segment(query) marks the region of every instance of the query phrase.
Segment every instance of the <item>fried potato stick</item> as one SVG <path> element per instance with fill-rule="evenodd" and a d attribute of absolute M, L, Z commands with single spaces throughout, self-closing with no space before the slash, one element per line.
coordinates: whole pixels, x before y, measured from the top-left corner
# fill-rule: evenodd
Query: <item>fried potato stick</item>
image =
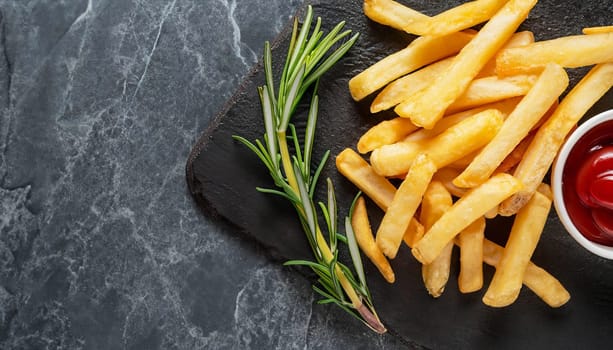
<path fill-rule="evenodd" d="M 561 102 L 553 114 L 539 129 L 514 172 L 514 176 L 524 184 L 524 189 L 506 200 L 500 206 L 499 211 L 500 215 L 513 215 L 524 205 L 529 201 L 532 195 L 543 180 L 565 138 L 575 125 L 582 117 L 613 85 L 613 62 L 596 65 L 588 73 L 566 96 Z"/>
<path fill-rule="evenodd" d="M 368 217 L 366 205 L 364 198 L 361 195 L 357 200 L 352 214 L 351 222 L 356 238 L 358 244 L 360 248 L 364 253 L 377 268 L 386 281 L 393 284 L 395 280 L 395 275 L 389 263 L 375 242 Z"/>
<path fill-rule="evenodd" d="M 397 106 L 395 110 L 399 116 L 409 118 L 417 125 L 428 129 L 432 128 L 443 115 L 446 109 L 463 93 L 474 78 L 484 66 L 496 53 L 512 35 L 520 24 L 526 17 L 531 9 L 536 4 L 536 0 L 510 0 L 490 19 L 478 33 L 460 52 L 454 60 L 451 66 L 445 73 L 440 75 L 430 86 L 416 94 L 410 99 Z"/>
<path fill-rule="evenodd" d="M 409 119 L 403 118 L 396 118 L 389 120 L 385 120 L 375 125 L 360 137 L 357 146 L 358 151 L 363 154 L 385 145 L 392 144 L 401 140 L 419 128 L 412 123 Z"/>
<path fill-rule="evenodd" d="M 502 115 L 498 110 L 490 109 L 467 118 L 437 136 L 424 142 L 402 142 L 381 147 L 372 152 L 370 159 L 373 169 L 382 176 L 397 176 L 406 173 L 416 155 L 422 152 L 426 153 L 436 165 L 437 168 L 441 168 L 461 158 L 482 147 L 493 138 L 503 121 Z"/>
<path fill-rule="evenodd" d="M 460 199 L 425 233 L 423 238 L 413 247 L 412 252 L 418 261 L 426 264 L 432 262 L 449 242 L 466 227 L 483 215 L 490 209 L 521 189 L 522 185 L 520 181 L 510 175 L 502 173 L 491 177 L 488 181 L 472 190 Z"/>
<path fill-rule="evenodd" d="M 469 293 L 477 291 L 481 289 L 483 285 L 483 241 L 486 222 L 484 217 L 480 217 L 459 233 L 457 242 L 460 248 L 460 270 L 458 278 L 458 286 L 461 293 Z"/>
<path fill-rule="evenodd" d="M 423 195 L 432 177 L 436 170 L 435 164 L 424 154 L 420 154 L 415 159 L 406 177 L 401 184 L 395 194 L 393 199 L 382 220 L 376 235 L 376 242 L 386 256 L 392 259 L 395 258 L 410 220 L 414 215 L 422 200 Z"/>
<path fill-rule="evenodd" d="M 494 137 L 482 150 L 461 174 L 454 181 L 455 186 L 470 188 L 476 186 L 485 181 L 491 176 L 499 165 L 528 134 L 532 128 L 548 110 L 551 105 L 555 102 L 568 85 L 569 80 L 565 71 L 560 65 L 550 64 L 544 70 L 531 90 L 521 101 L 505 121 L 499 131 Z"/>
<path fill-rule="evenodd" d="M 452 199 L 451 195 L 445 188 L 443 184 L 437 181 L 432 181 L 428 186 L 421 203 L 420 220 L 426 231 L 452 206 Z M 425 286 L 430 295 L 436 298 L 442 294 L 449 278 L 451 261 L 451 256 L 454 242 L 450 242 L 433 262 L 429 264 L 422 265 L 422 277 Z"/>
<path fill-rule="evenodd" d="M 567 303 L 570 298 L 570 294 L 559 281 L 545 270 L 531 262 L 529 262 L 525 270 L 523 277 L 523 283 L 540 298 L 551 307 L 557 308 Z M 499 263 L 503 254 L 504 248 L 484 238 L 483 257 L 486 264 L 496 267 Z"/>
<path fill-rule="evenodd" d="M 494 307 L 503 307 L 512 304 L 519 295 L 525 270 L 537 245 L 547 220 L 552 200 L 550 187 L 542 184 L 542 193 L 537 191 L 523 208 L 519 210 L 515 219 L 500 261 L 497 265 L 495 274 L 482 300 L 486 305 Z"/>
<path fill-rule="evenodd" d="M 556 63 L 566 68 L 575 68 L 613 61 L 613 32 L 596 34 L 567 36 L 549 40 L 536 42 L 522 47 L 510 48 L 503 51 L 497 56 L 496 63 L 496 73 L 501 76 L 519 74 L 529 74 L 538 72 L 543 69 L 546 64 L 551 63 Z"/>
<path fill-rule="evenodd" d="M 405 48 L 384 58 L 366 69 L 354 77 L 349 82 L 349 90 L 354 100 L 358 101 L 376 91 L 384 86 L 388 83 L 402 76 L 431 63 L 454 54 L 461 50 L 474 36 L 471 34 L 460 32 L 459 32 L 440 37 L 420 37 L 414 40 Z"/>

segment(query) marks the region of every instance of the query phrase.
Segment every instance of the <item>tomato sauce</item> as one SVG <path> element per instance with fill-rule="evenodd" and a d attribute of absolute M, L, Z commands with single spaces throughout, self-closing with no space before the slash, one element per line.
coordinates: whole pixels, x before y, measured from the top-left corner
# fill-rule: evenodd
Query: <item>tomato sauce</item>
<path fill-rule="evenodd" d="M 599 125 L 581 137 L 570 152 L 563 171 L 562 182 L 562 189 L 564 201 L 569 215 L 573 223 L 586 238 L 594 242 L 613 247 L 613 120 Z"/>

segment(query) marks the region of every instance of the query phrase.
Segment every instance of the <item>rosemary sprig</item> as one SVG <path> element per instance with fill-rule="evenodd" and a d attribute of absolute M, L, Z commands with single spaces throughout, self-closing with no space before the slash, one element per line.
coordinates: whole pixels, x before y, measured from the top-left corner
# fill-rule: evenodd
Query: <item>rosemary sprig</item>
<path fill-rule="evenodd" d="M 339 22 L 326 36 L 321 29 L 321 18 L 316 19 L 315 28 L 311 31 L 313 8 L 309 5 L 301 29 L 295 19 L 289 48 L 276 93 L 273 76 L 271 50 L 268 41 L 264 47 L 264 68 L 266 84 L 258 88 L 262 109 L 265 131 L 262 141 L 256 139 L 254 143 L 239 136 L 234 137 L 254 152 L 267 168 L 277 189 L 257 188 L 261 192 L 276 194 L 290 201 L 295 209 L 314 255 L 314 261 L 298 260 L 287 261 L 284 265 L 302 265 L 310 268 L 318 277 L 318 284 L 312 288 L 324 298 L 318 301 L 322 304 L 332 303 L 337 305 L 359 319 L 376 332 L 383 333 L 387 331 L 376 314 L 366 282 L 360 255 L 350 222 L 351 211 L 344 221 L 346 236 L 340 233 L 337 226 L 338 216 L 334 188 L 331 180 L 327 179 L 327 201 L 315 203 L 314 194 L 319 176 L 329 155 L 329 150 L 324 155 L 313 172 L 312 155 L 318 112 L 317 88 L 320 77 L 338 61 L 354 44 L 359 34 L 352 35 L 350 30 L 343 30 L 344 22 Z M 312 86 L 312 94 L 302 146 L 297 131 L 290 121 L 302 97 Z M 339 261 L 339 241 L 347 244 L 358 279 L 356 279 L 351 269 Z M 323 236 L 322 227 L 327 230 L 328 240 Z M 290 154 L 289 139 L 295 154 Z M 350 38 L 342 43 L 338 43 L 346 37 Z M 320 225 L 321 217 L 325 225 Z"/>

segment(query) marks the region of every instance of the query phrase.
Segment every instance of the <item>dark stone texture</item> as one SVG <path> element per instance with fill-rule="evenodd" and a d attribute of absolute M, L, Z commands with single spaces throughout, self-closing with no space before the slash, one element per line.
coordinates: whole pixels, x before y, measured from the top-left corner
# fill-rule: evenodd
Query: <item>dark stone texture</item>
<path fill-rule="evenodd" d="M 188 193 L 184 173 L 186 158 L 198 137 L 259 58 L 264 40 L 273 40 L 302 1 L 275 0 L 264 3 L 254 0 L 216 0 L 194 1 L 56 0 L 0 1 L 0 349 L 105 349 L 334 348 L 336 344 L 397 347 L 399 342 L 392 337 L 380 338 L 362 330 L 356 335 L 347 332 L 348 317 L 317 306 L 308 282 L 301 276 L 267 259 L 267 253 L 223 222 L 204 216 Z"/>
<path fill-rule="evenodd" d="M 613 301 L 610 296 L 613 289 L 612 265 L 580 248 L 567 234 L 552 210 L 546 230 L 533 258 L 534 262 L 548 270 L 568 288 L 572 296 L 570 303 L 559 309 L 551 309 L 524 287 L 519 299 L 512 306 L 502 309 L 487 308 L 481 301 L 485 288 L 478 293 L 462 295 L 454 282 L 458 272 L 456 263 L 444 295 L 438 299 L 431 298 L 424 290 L 419 265 L 404 246 L 392 264 L 396 273 L 396 282 L 392 285 L 386 283 L 370 263 L 365 263 L 374 300 L 380 315 L 391 331 L 408 344 L 430 348 L 468 349 L 481 348 L 604 348 L 613 341 L 610 330 Z M 269 186 L 271 182 L 264 168 L 251 152 L 230 137 L 236 133 L 251 140 L 262 137 L 263 129 L 256 87 L 264 82 L 263 72 L 256 69 L 196 145 L 188 163 L 188 180 L 191 190 L 205 211 L 225 218 L 266 247 L 272 257 L 278 260 L 300 258 L 310 255 L 307 244 L 291 211 L 283 200 L 252 191 L 257 186 Z M 344 59 L 323 78 L 320 87 L 320 114 L 315 160 L 328 148 L 336 156 L 344 147 L 352 147 L 365 130 L 386 116 L 368 114 L 369 99 L 359 103 L 352 101 L 347 90 L 347 82 L 354 75 L 379 59 L 405 45 L 410 38 L 371 22 L 361 13 L 361 2 L 345 3 L 315 0 L 315 11 L 324 18 L 324 22 L 331 26 L 340 18 L 348 20 L 348 27 L 361 33 L 360 40 Z M 607 25 L 613 9 L 613 2 L 591 1 L 558 3 L 554 1 L 540 1 L 519 30 L 532 30 L 539 40 L 580 33 L 583 26 Z M 342 213 L 346 213 L 356 189 L 337 173 L 331 160 L 323 175 L 330 176 L 336 185 Z M 511 224 L 510 219 L 498 218 L 488 222 L 487 237 L 503 244 Z M 613 93 L 609 91 L 586 115 L 613 108 Z M 275 57 L 283 55 L 289 42 L 289 32 L 280 35 Z M 568 70 L 573 85 L 585 74 L 587 68 Z M 491 278 L 494 269 L 488 267 L 485 271 L 485 287 Z M 421 10 L 429 6 L 424 2 L 411 2 Z M 305 106 L 299 111 L 298 120 L 306 114 Z M 320 187 L 319 198 L 324 198 L 325 185 Z M 277 62 L 277 73 L 282 69 L 281 63 Z M 249 210 L 236 210 L 244 206 Z"/>

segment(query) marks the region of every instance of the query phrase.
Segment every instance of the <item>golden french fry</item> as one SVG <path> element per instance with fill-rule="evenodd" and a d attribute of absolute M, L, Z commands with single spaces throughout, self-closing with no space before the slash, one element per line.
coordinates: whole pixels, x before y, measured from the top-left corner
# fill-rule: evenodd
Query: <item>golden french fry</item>
<path fill-rule="evenodd" d="M 532 89 L 521 101 L 505 121 L 499 131 L 494 137 L 481 151 L 462 173 L 454 181 L 455 186 L 471 188 L 480 184 L 488 179 L 500 164 L 526 136 L 532 128 L 548 110 L 568 85 L 568 76 L 563 68 L 555 64 L 549 64 L 545 68 Z"/>
<path fill-rule="evenodd" d="M 373 101 L 370 108 L 371 114 L 394 107 L 402 102 L 410 96 L 426 87 L 452 64 L 453 56 L 428 65 L 423 68 L 396 80 L 387 85 L 376 97 Z"/>
<path fill-rule="evenodd" d="M 551 307 L 559 307 L 565 304 L 570 298 L 570 294 L 556 278 L 543 269 L 529 261 L 523 276 L 523 283 L 546 303 Z M 491 241 L 484 239 L 483 250 L 483 258 L 485 263 L 492 266 L 497 267 L 503 255 L 504 248 Z"/>
<path fill-rule="evenodd" d="M 448 167 L 453 168 L 460 170 L 462 170 L 466 168 L 474 159 L 477 155 L 481 149 L 477 149 L 479 150 L 474 151 L 467 155 L 449 164 L 448 163 Z"/>
<path fill-rule="evenodd" d="M 490 209 L 521 189 L 522 185 L 520 181 L 510 175 L 502 173 L 493 176 L 486 182 L 470 191 L 453 205 L 424 235 L 424 237 L 413 247 L 412 252 L 418 261 L 425 263 L 431 263 L 447 244 L 461 231 L 477 219 L 485 214 Z"/>
<path fill-rule="evenodd" d="M 442 183 L 449 192 L 454 196 L 460 198 L 464 196 L 468 191 L 468 189 L 460 188 L 452 184 L 452 180 L 459 175 L 460 171 L 456 169 L 449 167 L 445 167 L 438 170 L 434 175 L 433 179 Z"/>
<path fill-rule="evenodd" d="M 611 26 L 607 26 L 591 27 L 587 27 L 582 29 L 582 33 L 587 35 L 592 34 L 609 33 L 613 32 L 613 25 Z"/>
<path fill-rule="evenodd" d="M 462 95 L 448 107 L 446 113 L 451 113 L 472 108 L 486 104 L 511 98 L 526 95 L 537 80 L 537 76 L 533 75 L 518 75 L 502 78 L 494 76 L 477 79 L 472 81 Z"/>
<path fill-rule="evenodd" d="M 384 58 L 352 78 L 349 82 L 349 90 L 354 100 L 358 101 L 376 91 L 384 86 L 388 83 L 402 76 L 433 62 L 456 53 L 473 38 L 472 34 L 462 32 L 458 32 L 440 37 L 420 37 L 414 40 L 405 48 Z"/>
<path fill-rule="evenodd" d="M 395 258 L 410 220 L 414 215 L 422 199 L 422 197 L 436 169 L 435 165 L 424 153 L 416 157 L 407 175 L 396 192 L 392 201 L 382 220 L 376 235 L 376 242 L 386 256 L 392 259 Z"/>
<path fill-rule="evenodd" d="M 585 77 L 567 94 L 553 114 L 539 129 L 514 172 L 514 176 L 524 184 L 524 189 L 504 201 L 500 206 L 499 211 L 500 215 L 514 215 L 526 203 L 543 180 L 566 136 L 581 118 L 613 85 L 613 63 L 598 64 L 591 69 Z"/>
<path fill-rule="evenodd" d="M 495 218 L 498 214 L 498 205 L 496 205 L 485 213 L 484 216 L 487 219 L 491 219 Z"/>
<path fill-rule="evenodd" d="M 497 56 L 496 63 L 496 70 L 497 74 L 502 76 L 518 74 L 528 74 L 538 72 L 543 69 L 546 64 L 551 63 L 555 63 L 567 68 L 575 68 L 613 61 L 613 32 L 596 34 L 568 36 L 555 39 L 537 42 L 521 47 L 507 49 L 503 51 Z"/>
<path fill-rule="evenodd" d="M 539 240 L 551 207 L 551 199 L 537 191 L 531 199 L 518 213 L 516 217 L 501 259 L 497 266 L 494 276 L 482 300 L 486 305 L 494 307 L 503 307 L 511 304 L 516 300 L 520 292 L 524 273 Z"/>
<path fill-rule="evenodd" d="M 397 189 L 387 179 L 377 174 L 363 158 L 353 150 L 346 148 L 336 158 L 336 165 L 339 172 L 355 185 L 378 205 L 382 209 L 386 211 L 393 198 Z"/>
<path fill-rule="evenodd" d="M 432 181 L 424 194 L 421 206 L 420 216 L 420 220 L 423 225 L 425 230 L 429 229 L 443 214 L 447 210 L 452 206 L 452 199 L 451 195 L 445 188 L 443 184 L 437 181 Z M 442 294 L 449 277 L 451 260 L 451 255 L 453 247 L 452 241 L 431 264 L 422 265 L 422 277 L 425 286 L 430 295 L 436 298 Z"/>
<path fill-rule="evenodd" d="M 459 233 L 458 238 L 458 244 L 460 248 L 460 270 L 458 278 L 458 284 L 460 292 L 465 293 L 470 293 L 481 289 L 483 285 L 483 242 L 486 223 L 484 217 L 480 217 Z"/>
<path fill-rule="evenodd" d="M 392 144 L 401 140 L 414 131 L 418 129 L 409 119 L 403 118 L 395 118 L 390 120 L 385 120 L 374 126 L 361 136 L 358 142 L 357 147 L 358 151 L 363 154 L 385 145 Z"/>
<path fill-rule="evenodd" d="M 375 242 L 368 217 L 365 201 L 363 197 L 359 197 L 354 208 L 351 222 L 356 238 L 358 244 L 360 248 L 364 253 L 378 269 L 387 282 L 394 283 L 395 279 L 395 275 L 389 263 Z"/>
<path fill-rule="evenodd" d="M 409 223 L 408 227 L 403 236 L 403 240 L 408 247 L 413 247 L 423 236 L 424 232 L 424 228 L 422 224 L 413 217 Z"/>
<path fill-rule="evenodd" d="M 395 110 L 399 116 L 409 118 L 417 125 L 428 129 L 432 128 L 443 115 L 445 111 L 466 89 L 470 83 L 483 67 L 496 53 L 512 35 L 519 25 L 526 17 L 531 8 L 536 4 L 536 0 L 510 0 L 491 18 L 471 41 L 457 55 L 448 71 L 441 75 L 428 87 L 418 92 L 410 99 L 397 106 Z"/>
<path fill-rule="evenodd" d="M 396 176 L 406 173 L 416 155 L 422 152 L 426 153 L 436 165 L 437 168 L 441 168 L 467 155 L 485 145 L 495 135 L 503 121 L 502 115 L 498 110 L 489 109 L 468 118 L 449 128 L 438 136 L 422 142 L 401 142 L 381 147 L 372 152 L 370 159 L 373 169 L 382 176 Z"/>
<path fill-rule="evenodd" d="M 534 34 L 530 31 L 522 31 L 514 34 L 504 45 L 500 50 L 501 51 L 508 48 L 517 47 L 521 47 L 529 44 L 534 43 Z M 496 55 L 488 61 L 477 75 L 475 79 L 496 75 Z"/>
<path fill-rule="evenodd" d="M 506 0 L 476 0 L 459 5 L 430 18 L 426 21 L 424 21 L 423 26 L 406 26 L 404 30 L 412 34 L 421 35 L 440 36 L 445 35 L 465 29 L 470 28 L 480 23 L 487 21 L 503 6 Z"/>
<path fill-rule="evenodd" d="M 364 4 L 363 9 L 366 16 L 372 20 L 378 23 L 389 26 L 395 29 L 402 30 L 408 29 L 409 30 L 414 27 L 420 27 L 431 18 L 430 17 L 392 0 L 364 0 Z"/>
<path fill-rule="evenodd" d="M 403 141 L 417 141 L 432 138 L 442 133 L 452 126 L 455 125 L 471 116 L 489 109 L 495 109 L 499 110 L 505 119 L 514 109 L 521 99 L 521 96 L 488 104 L 465 111 L 455 113 L 444 117 L 431 129 L 420 129 L 408 135 Z M 405 118 L 397 117 L 400 119 L 407 119 Z"/>

